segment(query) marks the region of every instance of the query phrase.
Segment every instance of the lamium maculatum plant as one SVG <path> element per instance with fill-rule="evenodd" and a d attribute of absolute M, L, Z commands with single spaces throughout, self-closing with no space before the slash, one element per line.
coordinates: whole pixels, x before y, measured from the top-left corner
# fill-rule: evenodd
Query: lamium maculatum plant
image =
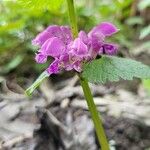
<path fill-rule="evenodd" d="M 27 96 L 32 94 L 32 93 L 44 79 L 48 77 L 52 74 L 57 74 L 64 70 L 67 71 L 74 70 L 77 74 L 79 78 L 88 106 L 95 128 L 100 145 L 102 150 L 109 150 L 110 148 L 103 128 L 102 123 L 99 112 L 98 112 L 94 103 L 92 95 L 89 87 L 88 82 L 97 83 L 105 83 L 108 81 L 117 81 L 121 79 L 128 80 L 132 80 L 133 77 L 149 79 L 150 77 L 150 67 L 143 64 L 134 60 L 113 56 L 117 54 L 118 48 L 117 44 L 107 42 L 107 37 L 114 36 L 119 30 L 115 25 L 109 22 L 102 22 L 93 28 L 87 33 L 84 31 L 80 31 L 78 34 L 78 30 L 73 0 L 67 0 L 69 17 L 70 19 L 71 27 L 65 26 L 52 25 L 48 27 L 42 32 L 38 34 L 32 42 L 32 44 L 40 47 L 36 54 L 35 59 L 36 63 L 45 63 L 50 57 L 54 60 L 49 66 L 39 77 L 26 91 Z M 98 60 L 96 56 L 100 56 Z"/>

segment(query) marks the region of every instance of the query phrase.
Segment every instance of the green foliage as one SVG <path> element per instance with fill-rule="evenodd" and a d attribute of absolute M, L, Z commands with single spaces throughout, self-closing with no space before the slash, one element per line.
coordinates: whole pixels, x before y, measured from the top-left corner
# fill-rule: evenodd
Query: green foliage
<path fill-rule="evenodd" d="M 118 81 L 121 79 L 128 80 L 132 80 L 134 76 L 135 77 L 139 78 L 150 79 L 150 67 L 143 64 L 134 60 L 123 58 L 112 56 L 102 56 L 102 58 L 94 60 L 92 62 L 85 64 L 82 75 L 84 75 L 82 76 L 88 80 L 88 81 L 96 83 L 105 83 L 108 81 Z M 45 70 L 36 80 L 26 91 L 26 93 L 29 97 L 33 92 L 41 83 L 45 78 L 49 77 L 49 75 Z M 145 86 L 150 88 L 149 80 L 148 80 L 144 80 L 144 82 Z M 149 82 L 147 83 L 146 81 L 147 81 Z"/>
<path fill-rule="evenodd" d="M 148 80 L 144 79 L 146 80 L 142 80 L 142 82 L 144 87 L 149 93 L 150 95 L 150 79 Z"/>
<path fill-rule="evenodd" d="M 49 1 L 49 6 L 44 4 L 46 7 L 39 5 L 44 9 L 37 9 L 37 7 L 33 7 L 27 6 L 28 0 L 15 0 L 13 1 L 0 1 L 0 55 L 1 56 L 0 63 L 0 73 L 5 73 L 5 74 L 9 73 L 12 69 L 6 69 L 7 64 L 10 64 L 11 62 L 15 62 L 15 58 L 17 63 L 18 61 L 18 55 L 26 58 L 21 61 L 20 62 L 22 66 L 26 65 L 31 67 L 32 68 L 36 71 L 41 72 L 42 68 L 40 66 L 37 70 L 36 65 L 37 64 L 32 62 L 34 62 L 34 56 L 35 48 L 31 45 L 31 41 L 35 36 L 39 32 L 43 30 L 46 27 L 51 24 L 63 24 L 67 21 L 64 19 L 67 15 L 66 13 L 65 16 L 63 10 L 60 9 L 62 0 L 59 0 L 59 2 L 55 5 L 50 5 L 53 2 L 50 0 Z M 26 71 L 26 67 L 22 67 L 22 72 Z M 14 65 L 13 70 L 14 69 L 18 67 L 18 65 Z M 41 0 L 38 2 L 40 3 L 43 1 Z M 37 1 L 34 3 L 37 4 Z M 46 2 L 45 0 L 42 2 Z M 47 7 L 49 7 L 48 11 Z M 60 18 L 60 14 L 62 14 L 61 16 Z M 33 1 L 30 2 L 33 3 Z M 49 8 L 52 7 L 52 9 Z"/>
<path fill-rule="evenodd" d="M 134 60 L 126 59 L 127 58 L 122 58 L 111 56 L 102 56 L 102 58 L 98 59 L 95 60 L 89 63 L 84 66 L 83 75 L 86 78 L 91 82 L 100 83 L 105 83 L 108 81 L 118 81 L 121 79 L 127 80 L 131 80 L 134 78 L 132 77 L 143 78 L 147 79 L 150 78 L 150 67 L 143 64 Z"/>
<path fill-rule="evenodd" d="M 64 2 L 66 0 L 4 0 L 0 1 L 0 57 L 1 55 L 0 64 L 0 73 L 3 72 L 3 68 L 8 64 L 19 55 L 23 55 L 24 58 L 20 65 L 14 65 L 16 68 L 21 65 L 23 69 L 27 70 L 28 67 L 33 69 L 34 72 L 40 72 L 44 68 L 40 65 L 37 66 L 34 62 L 34 53 L 36 49 L 31 45 L 31 40 L 40 32 L 49 25 L 53 24 L 64 25 L 68 25 L 68 17 L 67 8 Z M 102 21 L 109 21 L 114 23 L 121 31 L 113 37 L 112 41 L 117 43 L 126 49 L 130 49 L 132 46 L 132 42 L 135 37 L 139 35 L 139 32 L 142 28 L 147 26 L 145 19 L 137 16 L 130 16 L 131 11 L 131 7 L 134 2 L 133 0 L 81 0 L 83 1 L 77 0 L 75 3 L 76 11 L 78 16 L 78 20 L 79 30 L 83 29 L 88 32 L 91 28 Z M 142 3 L 148 3 L 149 0 L 143 0 L 137 5 L 143 5 Z M 144 9 L 148 7 L 148 4 L 144 4 L 144 8 Z M 13 69 L 9 69 L 9 71 L 5 71 L 6 74 Z"/>
<path fill-rule="evenodd" d="M 48 75 L 47 71 L 44 71 L 36 80 L 25 92 L 29 97 L 33 92 L 41 83 L 45 78 L 49 77 L 49 73 Z"/>
<path fill-rule="evenodd" d="M 29 8 L 36 10 L 43 10 L 47 9 L 51 11 L 58 11 L 64 0 L 19 0 L 24 7 Z"/>
<path fill-rule="evenodd" d="M 99 3 L 99 9 L 102 14 L 102 18 L 103 16 L 108 17 L 108 15 L 111 19 L 116 18 L 124 18 L 128 16 L 130 12 L 130 9 L 128 9 L 132 3 L 134 1 L 130 0 L 124 0 L 120 1 L 116 0 L 101 0 Z M 109 14 L 113 13 L 113 15 L 112 16 Z"/>
<path fill-rule="evenodd" d="M 138 5 L 139 10 L 143 10 L 147 8 L 148 7 L 150 7 L 150 0 L 141 0 Z"/>
<path fill-rule="evenodd" d="M 139 25 L 144 23 L 143 19 L 140 17 L 129 17 L 126 21 L 127 24 L 130 25 L 134 25 L 139 24 Z"/>
<path fill-rule="evenodd" d="M 17 67 L 23 60 L 24 56 L 25 55 L 19 55 L 19 54 L 13 58 L 9 63 L 5 65 L 1 68 L 0 73 L 4 74 L 5 72 L 5 74 Z"/>
<path fill-rule="evenodd" d="M 140 37 L 138 38 L 143 39 L 147 36 L 150 35 L 150 25 L 145 27 L 140 31 Z"/>

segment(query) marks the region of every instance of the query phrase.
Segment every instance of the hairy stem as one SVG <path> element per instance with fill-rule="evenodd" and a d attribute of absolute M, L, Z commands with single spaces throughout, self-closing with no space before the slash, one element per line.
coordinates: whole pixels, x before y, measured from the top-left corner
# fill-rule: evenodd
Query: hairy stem
<path fill-rule="evenodd" d="M 100 143 L 101 147 L 102 150 L 109 150 L 109 145 L 107 141 L 107 140 L 103 127 L 102 122 L 100 118 L 100 115 L 96 108 L 96 106 L 94 102 L 93 97 L 91 93 L 91 91 L 89 87 L 88 83 L 85 78 L 83 78 L 81 74 L 77 75 L 79 76 L 80 81 L 85 97 L 86 100 L 88 105 L 89 110 L 91 114 L 92 119 L 94 124 L 98 139 L 99 143 Z M 75 13 L 74 4 L 73 0 L 67 0 L 69 16 L 72 30 L 73 36 L 75 38 L 76 38 L 78 34 L 78 30 L 76 17 Z"/>

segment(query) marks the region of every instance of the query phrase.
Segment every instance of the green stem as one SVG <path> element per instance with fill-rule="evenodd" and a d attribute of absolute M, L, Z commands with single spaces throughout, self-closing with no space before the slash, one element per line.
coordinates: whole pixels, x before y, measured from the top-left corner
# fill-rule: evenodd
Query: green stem
<path fill-rule="evenodd" d="M 103 128 L 101 118 L 100 120 L 100 115 L 97 110 L 96 107 L 95 103 L 94 102 L 92 94 L 87 81 L 79 74 L 79 77 L 80 81 L 85 97 L 86 100 L 88 105 L 89 110 L 91 114 L 92 119 L 94 124 L 98 139 L 101 146 L 101 149 L 104 150 L 109 150 L 109 144 L 108 144 L 106 136 Z M 74 4 L 73 0 L 67 0 L 69 15 L 71 25 L 72 29 L 73 36 L 75 39 L 78 35 L 78 30 L 76 18 L 74 6 Z"/>
<path fill-rule="evenodd" d="M 94 102 L 93 97 L 91 93 L 91 91 L 89 87 L 88 82 L 84 78 L 80 76 L 80 82 L 83 89 L 84 95 L 86 99 L 90 113 L 91 113 L 91 115 L 95 128 L 97 134 L 98 140 L 101 146 L 101 149 L 104 150 L 109 150 L 109 144 L 108 144 L 106 136 L 104 130 L 101 119 L 100 115 L 96 108 L 96 106 Z"/>
<path fill-rule="evenodd" d="M 73 0 L 67 0 L 68 9 L 70 21 L 71 26 L 73 35 L 73 36 L 75 39 L 78 35 L 78 30 L 77 21 L 75 13 L 74 4 Z"/>

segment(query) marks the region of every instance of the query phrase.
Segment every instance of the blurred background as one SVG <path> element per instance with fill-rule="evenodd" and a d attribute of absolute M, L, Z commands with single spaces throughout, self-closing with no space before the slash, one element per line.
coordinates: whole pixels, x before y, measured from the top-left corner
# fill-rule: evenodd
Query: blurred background
<path fill-rule="evenodd" d="M 77 79 L 73 72 L 62 73 L 58 75 L 54 75 L 43 82 L 39 89 L 34 92 L 32 98 L 27 98 L 24 94 L 24 89 L 30 86 L 33 82 L 45 69 L 49 65 L 49 61 L 45 64 L 36 64 L 34 58 L 37 47 L 31 46 L 31 40 L 40 32 L 48 26 L 53 24 L 64 25 L 69 25 L 66 0 L 0 0 L 0 149 L 12 149 L 25 150 L 29 149 L 58 150 L 63 148 L 73 150 L 75 149 L 96 150 L 99 146 L 96 141 L 97 141 L 84 98 Z M 102 113 L 103 121 L 112 150 L 150 150 L 150 144 L 150 80 L 139 80 L 135 79 L 134 81 L 121 81 L 118 83 L 109 83 L 105 85 L 96 85 L 90 84 L 95 98 L 95 102 Z M 109 40 L 119 44 L 120 48 L 118 54 L 119 56 L 133 58 L 150 66 L 150 0 L 75 0 L 75 4 L 79 29 L 88 31 L 94 26 L 103 21 L 109 21 L 116 25 L 121 30 L 113 38 Z"/>

